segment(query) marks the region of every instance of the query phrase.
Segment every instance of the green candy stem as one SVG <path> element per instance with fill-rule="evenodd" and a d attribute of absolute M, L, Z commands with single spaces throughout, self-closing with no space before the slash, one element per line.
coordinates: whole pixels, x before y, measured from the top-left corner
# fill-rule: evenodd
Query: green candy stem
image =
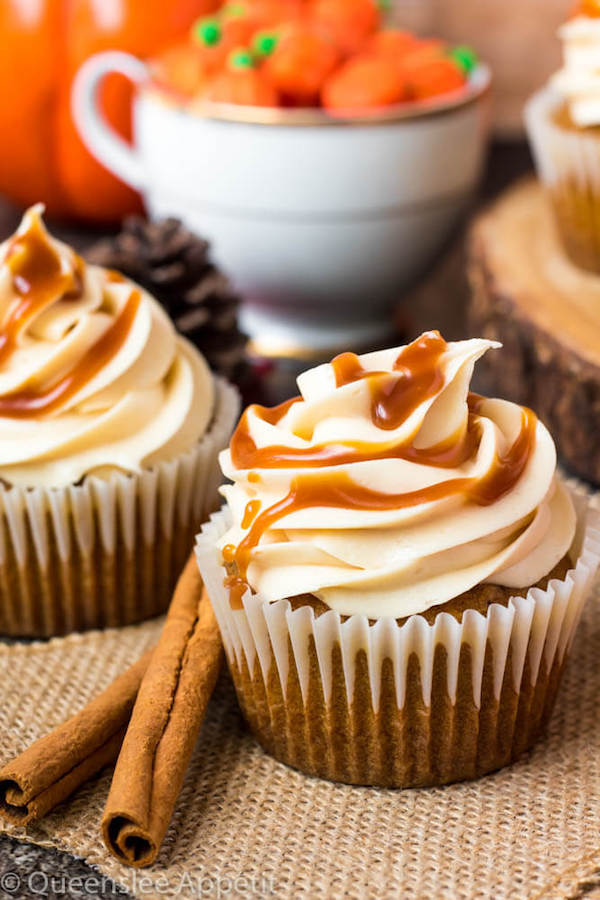
<path fill-rule="evenodd" d="M 213 19 L 202 19 L 193 26 L 192 33 L 195 40 L 202 45 L 207 47 L 216 45 L 221 41 L 222 35 L 222 30 L 218 22 Z"/>
<path fill-rule="evenodd" d="M 478 63 L 478 57 L 475 51 L 471 47 L 463 45 L 452 48 L 449 54 L 450 57 L 466 75 L 469 75 L 476 67 Z"/>
<path fill-rule="evenodd" d="M 255 55 L 260 58 L 265 58 L 271 55 L 275 49 L 279 41 L 278 35 L 270 32 L 261 32 L 255 36 L 252 46 L 252 49 Z"/>
<path fill-rule="evenodd" d="M 254 66 L 254 60 L 252 55 L 247 49 L 237 49 L 232 51 L 228 58 L 228 64 L 231 69 L 238 70 L 252 69 Z"/>

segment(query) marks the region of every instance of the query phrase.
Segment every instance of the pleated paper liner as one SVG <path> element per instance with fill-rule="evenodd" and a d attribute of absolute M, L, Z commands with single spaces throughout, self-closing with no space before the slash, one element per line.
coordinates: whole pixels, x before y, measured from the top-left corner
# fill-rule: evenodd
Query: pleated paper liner
<path fill-rule="evenodd" d="M 269 603 L 247 592 L 241 610 L 231 609 L 216 541 L 229 528 L 230 516 L 226 509 L 214 515 L 203 528 L 196 547 L 199 567 L 218 619 L 230 669 L 242 710 L 257 740 L 276 758 L 307 773 L 342 782 L 397 787 L 426 786 L 473 778 L 509 764 L 533 744 L 551 714 L 564 666 L 587 594 L 600 561 L 600 517 L 587 509 L 585 496 L 577 494 L 578 528 L 571 554 L 574 566 L 563 580 L 552 579 L 545 590 L 531 588 L 525 597 L 513 597 L 506 606 L 491 604 L 486 615 L 467 610 L 460 621 L 442 612 L 431 626 L 422 616 L 413 616 L 401 626 L 388 617 L 370 625 L 366 617 L 355 615 L 343 622 L 333 609 L 316 618 L 311 606 L 293 609 L 287 600 Z"/>
<path fill-rule="evenodd" d="M 218 506 L 219 467 L 218 452 L 226 446 L 239 413 L 239 398 L 236 389 L 221 379 L 216 379 L 216 399 L 214 420 L 203 438 L 188 452 L 135 475 L 118 474 L 107 480 L 95 477 L 86 478 L 80 485 L 59 489 L 27 489 L 0 485 L 0 634 L 45 637 L 83 629 L 123 626 L 160 614 L 167 608 L 176 579 L 193 545 L 194 536 L 206 516 Z"/>
<path fill-rule="evenodd" d="M 528 134 L 532 145 L 538 176 L 548 189 L 554 208 L 559 232 L 567 254 L 575 264 L 595 273 L 600 273 L 600 133 L 597 128 L 577 128 L 569 122 L 562 98 L 547 87 L 535 95 L 527 104 L 525 115 Z"/>

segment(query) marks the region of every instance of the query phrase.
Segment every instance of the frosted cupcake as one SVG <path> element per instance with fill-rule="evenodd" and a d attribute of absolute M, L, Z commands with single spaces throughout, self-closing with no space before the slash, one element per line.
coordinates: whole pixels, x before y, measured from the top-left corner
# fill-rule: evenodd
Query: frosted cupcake
<path fill-rule="evenodd" d="M 163 611 L 202 518 L 214 507 L 219 479 L 216 455 L 226 444 L 238 412 L 236 391 L 213 377 L 200 354 L 176 334 L 167 316 L 149 294 L 117 273 L 86 264 L 71 248 L 51 238 L 41 220 L 41 206 L 28 211 L 15 235 L 0 246 L 0 633 L 19 635 L 51 635 L 83 628 L 127 624 Z"/>
<path fill-rule="evenodd" d="M 233 483 L 222 489 L 228 504 L 204 526 L 196 547 L 199 566 L 218 618 L 240 704 L 259 742 L 279 759 L 312 774 L 346 782 L 403 787 L 446 783 L 484 774 L 510 762 L 533 743 L 550 714 L 581 609 L 600 556 L 600 534 L 556 475 L 556 453 L 550 434 L 531 411 L 512 403 L 471 395 L 469 385 L 476 359 L 499 344 L 479 339 L 449 344 L 432 331 L 408 346 L 360 356 L 346 354 L 299 377 L 301 396 L 273 410 L 252 406 L 243 415 L 220 465 Z"/>
<path fill-rule="evenodd" d="M 559 29 L 559 36 L 563 45 L 564 66 L 551 78 L 550 83 L 530 100 L 525 111 L 525 118 L 539 176 L 550 191 L 562 240 L 570 258 L 580 267 L 593 272 L 600 272 L 600 0 L 583 0 L 570 20 Z"/>

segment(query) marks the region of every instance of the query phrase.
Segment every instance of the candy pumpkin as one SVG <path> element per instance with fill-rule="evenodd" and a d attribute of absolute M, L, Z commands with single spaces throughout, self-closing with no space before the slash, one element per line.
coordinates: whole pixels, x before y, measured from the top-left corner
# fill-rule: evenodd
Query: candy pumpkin
<path fill-rule="evenodd" d="M 207 91 L 206 98 L 212 102 L 261 107 L 277 107 L 279 103 L 278 93 L 269 80 L 255 67 L 252 54 L 242 49 L 230 54 L 224 71 L 213 80 Z"/>
<path fill-rule="evenodd" d="M 97 222 L 113 221 L 139 206 L 138 196 L 112 176 L 92 158 L 79 139 L 70 112 L 70 91 L 73 78 L 81 63 L 93 53 L 108 49 L 122 49 L 144 57 L 158 52 L 183 35 L 198 15 L 213 11 L 219 0 L 110 0 L 38 0 L 32 4 L 0 2 L 0 33 L 2 40 L 0 59 L 0 82 L 3 86 L 3 99 L 0 105 L 0 191 L 24 206 L 42 199 L 51 215 Z M 131 88 L 121 76 L 115 75 L 106 80 L 103 102 L 108 119 L 127 137 L 130 118 Z"/>
<path fill-rule="evenodd" d="M 322 34 L 330 38 L 342 53 L 349 55 L 357 52 L 370 35 L 376 32 L 380 24 L 380 12 L 377 0 L 310 0 L 306 7 L 306 13 L 312 25 L 320 30 Z"/>
<path fill-rule="evenodd" d="M 326 79 L 339 62 L 339 53 L 329 39 L 304 26 L 288 26 L 283 28 L 279 37 L 275 36 L 275 44 L 264 65 L 264 72 L 283 97 L 298 103 L 313 103 Z"/>
<path fill-rule="evenodd" d="M 154 59 L 151 64 L 152 77 L 155 84 L 182 101 L 193 97 L 201 90 L 207 79 L 208 70 L 202 53 L 196 45 L 188 41 L 182 41 L 170 47 Z"/>
<path fill-rule="evenodd" d="M 369 53 L 374 55 L 391 57 L 396 60 L 413 50 L 420 44 L 419 39 L 411 32 L 398 29 L 386 29 L 378 32 L 370 37 L 362 49 L 364 53 Z"/>
<path fill-rule="evenodd" d="M 225 65 L 228 57 L 232 51 L 239 47 L 244 47 L 251 40 L 257 26 L 247 18 L 241 17 L 215 16 L 215 17 L 199 19 L 194 25 L 191 32 L 194 48 L 197 53 L 205 75 L 211 75 L 220 72 Z"/>
<path fill-rule="evenodd" d="M 425 100 L 444 94 L 459 90 L 464 86 L 465 77 L 461 69 L 453 59 L 432 59 L 406 71 L 407 93 L 410 99 Z"/>
<path fill-rule="evenodd" d="M 323 106 L 334 114 L 357 115 L 399 103 L 406 97 L 406 83 L 400 68 L 395 61 L 386 57 L 366 56 L 358 56 L 349 60 L 326 81 L 321 96 Z"/>

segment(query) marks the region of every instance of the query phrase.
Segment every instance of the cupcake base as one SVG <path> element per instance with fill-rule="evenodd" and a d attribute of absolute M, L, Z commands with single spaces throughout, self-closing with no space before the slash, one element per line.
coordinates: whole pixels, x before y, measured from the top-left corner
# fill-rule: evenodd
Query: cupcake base
<path fill-rule="evenodd" d="M 494 602 L 485 615 L 468 609 L 459 621 L 448 613 L 440 613 L 432 624 L 417 614 L 401 625 L 392 619 L 381 619 L 371 625 L 364 616 L 341 617 L 331 610 L 317 617 L 308 605 L 293 610 L 287 599 L 271 604 L 248 592 L 243 599 L 243 609 L 232 609 L 222 580 L 225 574 L 215 542 L 229 527 L 228 513 L 217 513 L 204 528 L 197 545 L 198 563 L 219 622 L 230 669 L 241 707 L 257 740 L 274 758 L 310 774 L 341 782 L 399 788 L 436 785 L 478 777 L 510 763 L 533 745 L 550 717 L 579 617 L 600 559 L 600 532 L 597 516 L 585 513 L 585 499 L 578 497 L 579 531 L 571 556 L 578 561 L 564 579 L 552 579 L 545 590 L 532 587 L 525 597 L 512 597 L 506 607 Z"/>
<path fill-rule="evenodd" d="M 532 97 L 525 110 L 525 120 L 535 159 L 538 176 L 548 190 L 554 209 L 557 226 L 564 247 L 570 259 L 581 268 L 594 273 L 600 273 L 600 128 L 579 128 L 571 120 L 563 99 L 550 88 L 546 88 Z"/>
<path fill-rule="evenodd" d="M 227 444 L 239 411 L 239 398 L 236 389 L 217 378 L 215 412 L 211 426 L 198 444 L 180 457 L 134 475 L 118 474 L 107 480 L 89 476 L 79 485 L 61 489 L 25 489 L 0 485 L 0 634 L 16 637 L 48 637 L 86 629 L 125 626 L 163 613 L 169 604 L 174 585 L 193 546 L 194 536 L 203 520 L 218 504 L 219 469 L 218 454 Z"/>
<path fill-rule="evenodd" d="M 434 653 L 430 704 L 424 703 L 420 664 L 416 654 L 409 659 L 407 671 L 408 689 L 403 708 L 397 708 L 391 660 L 385 660 L 381 672 L 379 710 L 373 710 L 367 657 L 363 650 L 357 657 L 353 702 L 348 703 L 341 649 L 337 644 L 332 653 L 332 693 L 329 704 L 325 703 L 314 641 L 309 646 L 310 671 L 307 701 L 303 702 L 297 670 L 291 665 L 285 697 L 274 666 L 264 680 L 257 660 L 251 676 L 245 657 L 241 667 L 229 666 L 242 710 L 259 744 L 278 760 L 311 775 L 350 784 L 400 788 L 432 786 L 476 778 L 510 764 L 537 741 L 551 715 L 566 658 L 555 660 L 548 671 L 543 664 L 533 684 L 529 666 L 525 666 L 519 692 L 511 684 L 509 655 L 499 699 L 493 694 L 494 668 L 493 648 L 488 641 L 483 669 L 480 707 L 475 704 L 472 691 L 473 659 L 469 644 L 461 645 L 455 703 L 447 693 L 448 660 L 445 648 L 438 644 Z"/>

